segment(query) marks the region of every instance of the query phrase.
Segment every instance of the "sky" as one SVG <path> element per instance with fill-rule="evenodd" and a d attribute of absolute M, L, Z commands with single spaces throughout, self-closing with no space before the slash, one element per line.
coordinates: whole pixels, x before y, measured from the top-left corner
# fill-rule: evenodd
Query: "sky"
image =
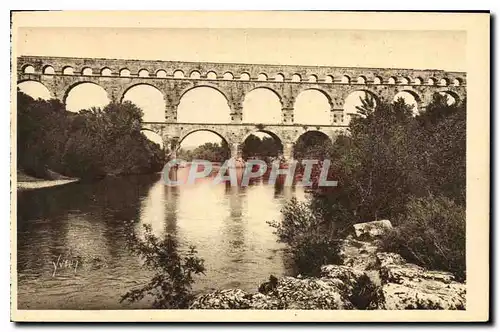
<path fill-rule="evenodd" d="M 17 55 L 31 55 L 163 60 L 310 65 L 431 69 L 442 69 L 452 71 L 466 71 L 466 33 L 459 31 L 407 31 L 285 29 L 195 29 L 131 28 L 65 28 L 19 28 Z M 195 122 L 208 117 L 219 122 L 226 122 L 229 114 L 226 101 L 221 95 L 208 88 L 200 89 L 182 99 L 178 112 L 179 121 Z M 269 95 L 269 91 L 255 90 L 252 95 L 247 96 L 244 106 L 244 119 L 261 123 L 280 122 L 280 108 L 276 101 L 276 96 Z M 309 95 L 297 100 L 295 120 L 304 123 L 309 120 L 315 123 L 328 121 L 328 110 L 323 96 L 319 93 Z M 134 102 L 144 109 L 147 114 L 161 118 L 163 108 L 161 94 L 144 87 L 138 87 L 129 91 L 125 98 Z M 80 91 L 71 91 L 67 103 L 68 109 L 76 111 L 87 106 L 101 106 L 107 102 L 107 96 L 94 87 L 81 86 Z M 183 142 L 184 146 L 195 146 L 207 141 L 221 141 L 210 133 L 200 132 L 190 136 Z M 31 94 L 47 94 L 36 87 L 24 85 L 23 90 Z"/>

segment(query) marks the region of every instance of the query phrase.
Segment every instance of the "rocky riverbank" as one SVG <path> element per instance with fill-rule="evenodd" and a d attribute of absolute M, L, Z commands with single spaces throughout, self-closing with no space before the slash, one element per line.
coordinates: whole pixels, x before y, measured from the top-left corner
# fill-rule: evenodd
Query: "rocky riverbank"
<path fill-rule="evenodd" d="M 343 265 L 323 265 L 319 277 L 288 277 L 274 278 L 259 287 L 259 292 L 248 293 L 240 289 L 225 289 L 198 296 L 192 304 L 192 309 L 362 309 L 382 309 L 391 310 L 414 309 L 434 309 L 465 310 L 466 285 L 456 281 L 454 276 L 449 272 L 427 270 L 419 266 L 407 262 L 398 254 L 379 251 L 378 238 L 387 228 L 392 227 L 389 221 L 375 221 L 375 222 L 356 224 L 351 235 L 344 240 L 342 246 Z"/>

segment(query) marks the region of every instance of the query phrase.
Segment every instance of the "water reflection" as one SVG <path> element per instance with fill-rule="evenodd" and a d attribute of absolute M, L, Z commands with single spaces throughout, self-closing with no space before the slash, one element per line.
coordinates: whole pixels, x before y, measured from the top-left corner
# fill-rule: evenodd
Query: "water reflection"
<path fill-rule="evenodd" d="M 19 285 L 18 300 L 19 308 L 60 309 L 86 309 L 149 308 L 147 301 L 132 305 L 119 302 L 120 296 L 133 287 L 149 279 L 149 272 L 142 269 L 138 258 L 131 255 L 126 246 L 126 233 L 138 230 L 144 222 L 150 224 L 155 234 L 162 235 L 166 232 L 176 235 L 182 250 L 191 244 L 196 246 L 200 257 L 205 258 L 206 274 L 196 280 L 195 291 L 206 291 L 214 288 L 235 287 L 252 290 L 270 274 L 281 275 L 288 271 L 283 257 L 283 245 L 277 243 L 271 227 L 265 221 L 280 218 L 280 209 L 287 200 L 294 196 L 304 197 L 301 188 L 286 187 L 278 181 L 273 187 L 259 180 L 248 187 L 238 187 L 225 183 L 214 185 L 210 179 L 198 181 L 193 185 L 174 187 L 165 186 L 159 174 L 102 180 L 96 183 L 72 184 L 65 186 L 18 193 L 18 263 Z M 54 275 L 53 263 L 58 257 L 83 260 L 77 269 L 62 268 Z"/>

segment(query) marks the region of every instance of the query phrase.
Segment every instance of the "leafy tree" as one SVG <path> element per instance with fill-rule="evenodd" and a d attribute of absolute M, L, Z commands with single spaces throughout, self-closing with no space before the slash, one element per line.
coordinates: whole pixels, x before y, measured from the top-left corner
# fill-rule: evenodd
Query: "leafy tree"
<path fill-rule="evenodd" d="M 433 269 L 452 271 L 460 280 L 465 280 L 466 262 L 465 255 L 466 251 L 465 244 L 466 227 L 465 222 L 465 209 L 452 200 L 442 196 L 436 197 L 431 195 L 423 198 L 416 198 L 409 201 L 406 211 L 395 221 L 396 227 L 384 236 L 383 243 L 384 250 L 398 252 L 409 261 Z"/>
<path fill-rule="evenodd" d="M 143 259 L 145 268 L 152 270 L 155 274 L 147 284 L 132 290 L 123 295 L 120 302 L 126 301 L 135 302 L 141 300 L 147 295 L 153 296 L 153 308 L 158 309 L 187 309 L 194 298 L 191 289 L 195 275 L 202 274 L 205 270 L 202 259 L 198 258 L 194 247 L 190 247 L 189 251 L 183 256 L 179 253 L 179 249 L 177 241 L 172 235 L 166 234 L 163 238 L 159 238 L 152 234 L 151 225 L 144 225 L 144 238 L 139 237 L 134 231 L 129 234 L 127 242 L 131 251 Z"/>
<path fill-rule="evenodd" d="M 191 151 L 181 150 L 178 151 L 177 156 L 179 159 L 183 159 L 187 161 L 191 161 L 195 159 L 207 160 L 214 162 L 223 162 L 230 158 L 230 153 L 229 148 L 226 142 L 222 140 L 221 144 L 212 142 L 208 142 L 203 144 Z"/>
<path fill-rule="evenodd" d="M 433 222 L 439 216 L 423 213 L 412 204 L 415 200 L 430 197 L 444 197 L 437 206 L 425 205 L 429 208 L 445 211 L 444 206 L 458 212 L 445 222 L 447 229 L 460 228 L 463 217 L 458 211 L 465 211 L 466 143 L 466 116 L 465 101 L 456 105 L 448 105 L 445 98 L 437 94 L 424 112 L 415 117 L 410 106 L 400 99 L 390 104 L 365 100 L 359 110 L 359 115 L 352 118 L 348 134 L 339 137 L 331 149 L 322 153 L 332 160 L 332 172 L 340 186 L 316 189 L 307 209 L 315 212 L 315 222 L 311 227 L 321 231 L 303 241 L 305 248 L 319 242 L 328 242 L 322 236 L 327 228 L 334 239 L 343 236 L 353 223 L 387 218 L 398 224 L 403 217 L 430 228 L 428 234 L 434 232 L 441 237 L 441 250 L 450 254 L 429 257 L 430 261 L 419 261 L 427 266 L 452 269 L 451 265 L 444 263 L 445 256 L 461 257 L 465 250 L 461 244 L 453 245 L 454 241 L 462 241 L 435 228 L 444 227 L 443 223 Z M 288 229 L 295 233 L 296 224 L 285 219 L 299 220 L 303 217 L 311 218 L 310 213 L 303 209 L 295 212 L 296 217 L 285 211 L 283 222 L 274 224 L 280 234 L 289 234 Z M 413 229 L 405 223 L 407 231 L 401 230 L 401 243 L 412 233 L 423 232 L 416 225 Z M 413 246 L 416 258 L 430 254 Z M 309 260 L 321 262 L 321 256 Z M 288 209 L 292 209 L 295 203 L 291 202 Z M 454 260 L 461 267 L 458 258 Z M 448 204 L 446 198 L 454 203 Z M 307 234 L 315 234 L 314 230 Z"/>
<path fill-rule="evenodd" d="M 93 179 L 108 175 L 131 174 L 154 172 L 160 171 L 163 167 L 164 157 L 163 152 L 158 145 L 151 142 L 140 132 L 141 126 L 142 111 L 136 106 L 130 102 L 118 103 L 111 103 L 102 109 L 93 108 L 75 113 L 66 111 L 64 105 L 56 100 L 45 101 L 40 99 L 36 100 L 18 91 L 18 167 L 31 175 L 45 178 L 49 169 L 64 175 L 75 177 Z"/>
<path fill-rule="evenodd" d="M 262 159 L 266 157 L 278 157 L 283 150 L 282 144 L 277 140 L 271 137 L 267 137 L 259 138 L 258 136 L 251 134 L 247 138 L 243 144 L 242 149 L 242 155 L 243 159 L 255 158 Z"/>

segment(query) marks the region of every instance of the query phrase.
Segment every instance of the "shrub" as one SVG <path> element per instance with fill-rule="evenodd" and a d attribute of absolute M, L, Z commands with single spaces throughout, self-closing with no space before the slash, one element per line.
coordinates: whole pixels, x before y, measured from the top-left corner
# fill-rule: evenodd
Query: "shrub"
<path fill-rule="evenodd" d="M 454 273 L 459 280 L 465 280 L 465 260 L 465 208 L 444 196 L 435 197 L 431 195 L 425 198 L 412 199 L 407 205 L 405 214 L 396 220 L 396 227 L 383 238 L 383 246 L 385 250 L 396 252 L 409 261 L 428 268 L 444 270 Z"/>
<path fill-rule="evenodd" d="M 281 222 L 273 221 L 267 223 L 276 229 L 274 233 L 278 236 L 278 241 L 288 245 L 298 273 L 309 275 L 318 275 L 321 265 L 330 264 L 337 264 L 341 263 L 339 252 L 340 245 L 336 237 L 336 232 L 334 227 L 329 223 L 323 221 L 320 217 L 318 213 L 314 213 L 307 203 L 299 203 L 296 199 L 292 199 L 282 210 L 283 218 Z"/>
<path fill-rule="evenodd" d="M 168 234 L 161 239 L 152 234 L 151 226 L 144 224 L 144 238 L 139 238 L 135 232 L 128 234 L 128 242 L 130 250 L 141 257 L 144 261 L 144 266 L 156 273 L 146 285 L 132 290 L 123 295 L 120 302 L 126 301 L 135 302 L 143 299 L 146 294 L 154 296 L 153 308 L 158 309 L 183 309 L 188 308 L 194 298 L 191 288 L 194 281 L 193 276 L 205 272 L 203 260 L 197 257 L 195 248 L 191 247 L 184 257 L 179 254 L 178 244 L 176 239 L 172 235 Z"/>

